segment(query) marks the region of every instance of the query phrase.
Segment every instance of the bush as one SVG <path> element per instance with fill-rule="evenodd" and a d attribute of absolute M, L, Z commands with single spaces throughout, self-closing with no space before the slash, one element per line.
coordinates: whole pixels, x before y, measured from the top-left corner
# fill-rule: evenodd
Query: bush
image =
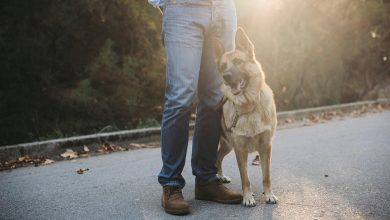
<path fill-rule="evenodd" d="M 161 15 L 144 0 L 91 0 L 61 1 L 45 0 L 21 1 L 3 0 L 0 9 L 0 50 L 1 73 L 0 78 L 0 145 L 10 144 L 98 132 L 107 128 L 127 129 L 158 125 L 161 116 L 164 88 L 164 51 L 161 44 Z M 378 93 L 386 97 L 390 96 L 390 64 L 389 60 L 390 42 L 390 5 L 388 0 L 340 0 L 318 1 L 307 0 L 293 1 L 274 0 L 242 1 L 236 0 L 239 23 L 247 32 L 255 44 L 257 56 L 266 73 L 267 79 L 275 94 L 278 110 L 284 110 L 348 102 L 369 98 L 376 98 Z"/>
<path fill-rule="evenodd" d="M 156 106 L 161 105 L 164 88 L 164 66 L 163 51 L 160 41 L 160 29 L 161 17 L 155 9 L 148 6 L 147 1 L 118 0 L 104 1 L 91 0 L 69 1 L 60 1 L 39 0 L 35 1 L 2 1 L 0 20 L 4 21 L 0 31 L 0 40 L 2 71 L 0 85 L 1 145 L 30 141 L 41 140 L 51 137 L 93 133 L 108 125 L 124 129 L 135 128 L 142 118 L 159 118 L 155 111 Z"/>

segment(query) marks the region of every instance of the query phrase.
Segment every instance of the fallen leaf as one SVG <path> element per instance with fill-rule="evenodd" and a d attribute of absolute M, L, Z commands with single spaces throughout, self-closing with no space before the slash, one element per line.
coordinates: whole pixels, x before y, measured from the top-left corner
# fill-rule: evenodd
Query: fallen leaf
<path fill-rule="evenodd" d="M 25 159 L 24 155 L 23 157 L 19 157 L 18 160 L 19 162 L 23 162 Z"/>
<path fill-rule="evenodd" d="M 102 144 L 104 145 L 102 145 L 95 151 L 100 153 L 104 152 L 108 152 L 115 151 L 115 147 L 117 146 L 113 145 L 112 145 L 106 142 L 104 143 Z"/>
<path fill-rule="evenodd" d="M 381 104 L 377 104 L 379 105 L 376 105 L 376 109 L 381 112 L 385 111 L 384 110 L 383 106 Z"/>
<path fill-rule="evenodd" d="M 83 150 L 79 151 L 78 152 L 79 156 L 83 156 L 84 157 L 89 155 L 86 155 L 90 152 L 89 148 L 86 146 L 84 146 Z"/>
<path fill-rule="evenodd" d="M 320 117 L 317 115 L 310 115 L 308 118 L 310 122 L 316 123 L 320 121 Z"/>
<path fill-rule="evenodd" d="M 24 157 L 19 157 L 18 160 L 18 162 L 23 162 L 28 163 L 32 161 L 32 159 L 28 156 L 22 156 Z"/>
<path fill-rule="evenodd" d="M 77 174 L 83 174 L 84 172 L 89 170 L 89 168 L 81 168 L 75 172 L 79 173 Z"/>
<path fill-rule="evenodd" d="M 286 118 L 284 122 L 288 124 L 292 122 L 293 120 L 288 118 L 287 120 Z"/>
<path fill-rule="evenodd" d="M 76 152 L 71 149 L 66 149 L 66 150 L 63 154 L 59 155 L 64 158 L 68 158 L 70 159 L 77 158 L 78 156 L 77 152 Z"/>
<path fill-rule="evenodd" d="M 350 114 L 350 116 L 354 117 L 358 117 L 360 114 L 361 113 L 357 110 L 353 110 Z"/>
<path fill-rule="evenodd" d="M 103 146 L 106 151 L 114 151 L 114 147 L 108 143 L 104 143 Z"/>
<path fill-rule="evenodd" d="M 96 152 L 101 153 L 105 152 L 105 150 L 101 148 L 100 148 L 96 150 Z"/>
<path fill-rule="evenodd" d="M 134 148 L 144 148 L 147 146 L 145 144 L 131 143 L 129 143 L 128 146 Z"/>
<path fill-rule="evenodd" d="M 41 164 L 46 165 L 51 164 L 55 162 L 54 160 L 49 159 L 45 159 L 43 163 Z"/>
<path fill-rule="evenodd" d="M 122 151 L 127 151 L 129 149 L 124 148 L 120 146 L 119 147 L 118 145 L 117 150 Z"/>
<path fill-rule="evenodd" d="M 331 120 L 335 115 L 336 117 L 336 112 L 334 111 L 328 111 L 323 114 L 323 118 L 326 120 Z"/>
<path fill-rule="evenodd" d="M 147 146 L 149 148 L 155 148 L 160 147 L 160 142 L 150 142 L 152 143 L 148 143 Z"/>
<path fill-rule="evenodd" d="M 90 151 L 88 147 L 86 146 L 85 145 L 83 149 L 85 152 L 89 152 Z"/>

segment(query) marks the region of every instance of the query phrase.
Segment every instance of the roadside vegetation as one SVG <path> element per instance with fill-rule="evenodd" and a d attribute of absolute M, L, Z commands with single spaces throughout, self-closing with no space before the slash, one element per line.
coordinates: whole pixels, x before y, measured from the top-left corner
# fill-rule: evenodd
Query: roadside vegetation
<path fill-rule="evenodd" d="M 165 78 L 164 49 L 161 43 L 161 15 L 144 0 L 116 0 L 102 1 L 96 0 L 56 1 L 48 0 L 20 1 L 4 0 L 0 5 L 0 61 L 1 65 L 0 84 L 0 146 L 5 145 L 78 135 L 117 130 L 158 126 L 161 118 Z M 274 91 L 279 111 L 379 98 L 390 97 L 390 0 L 344 0 L 314 1 L 310 0 L 290 1 L 276 0 L 242 1 L 236 0 L 239 23 L 247 32 L 255 44 L 257 57 L 262 64 L 269 83 Z"/>

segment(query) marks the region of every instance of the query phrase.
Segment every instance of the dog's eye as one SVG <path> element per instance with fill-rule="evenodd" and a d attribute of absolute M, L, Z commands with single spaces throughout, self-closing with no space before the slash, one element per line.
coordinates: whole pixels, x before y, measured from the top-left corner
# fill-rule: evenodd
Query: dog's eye
<path fill-rule="evenodd" d="M 232 61 L 234 65 L 238 65 L 242 63 L 243 61 L 243 60 L 236 58 L 234 59 L 232 60 L 234 61 Z"/>

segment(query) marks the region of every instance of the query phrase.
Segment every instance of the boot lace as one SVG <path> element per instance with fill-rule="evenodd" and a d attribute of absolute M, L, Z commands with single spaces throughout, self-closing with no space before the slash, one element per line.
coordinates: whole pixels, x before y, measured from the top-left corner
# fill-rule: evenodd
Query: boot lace
<path fill-rule="evenodd" d="M 173 199 L 184 199 L 183 194 L 182 196 L 182 191 L 180 187 L 173 187 L 166 189 L 169 191 L 167 191 L 170 198 Z"/>

